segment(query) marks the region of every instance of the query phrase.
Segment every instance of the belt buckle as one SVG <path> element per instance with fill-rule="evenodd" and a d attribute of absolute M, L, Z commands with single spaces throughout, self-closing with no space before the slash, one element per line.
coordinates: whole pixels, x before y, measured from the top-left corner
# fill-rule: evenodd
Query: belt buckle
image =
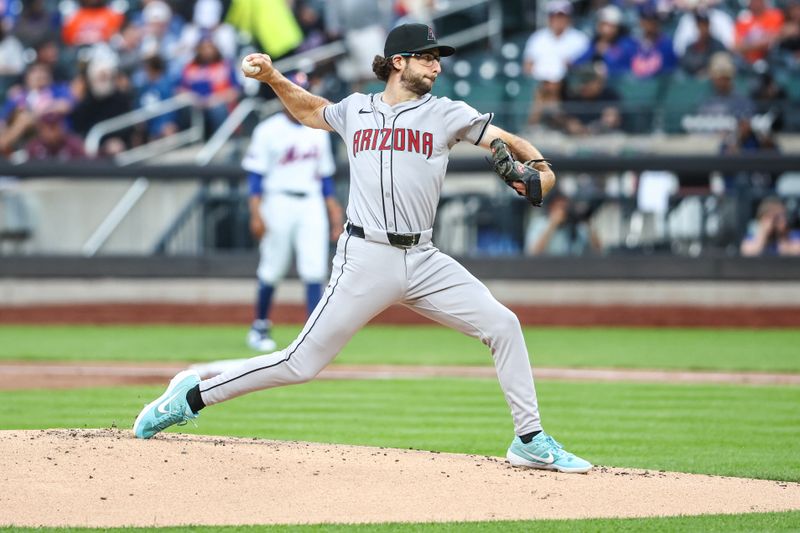
<path fill-rule="evenodd" d="M 388 236 L 390 243 L 394 246 L 403 249 L 408 249 L 419 243 L 420 234 L 408 233 L 389 233 Z M 396 242 L 391 242 L 393 240 Z"/>

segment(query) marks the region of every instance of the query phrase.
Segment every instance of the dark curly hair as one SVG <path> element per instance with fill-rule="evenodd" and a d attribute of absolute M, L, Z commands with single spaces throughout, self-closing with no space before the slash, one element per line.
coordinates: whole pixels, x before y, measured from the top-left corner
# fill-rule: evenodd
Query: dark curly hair
<path fill-rule="evenodd" d="M 372 70 L 376 76 L 380 81 L 387 82 L 393 69 L 392 61 L 392 57 L 385 58 L 376 54 L 372 64 Z"/>

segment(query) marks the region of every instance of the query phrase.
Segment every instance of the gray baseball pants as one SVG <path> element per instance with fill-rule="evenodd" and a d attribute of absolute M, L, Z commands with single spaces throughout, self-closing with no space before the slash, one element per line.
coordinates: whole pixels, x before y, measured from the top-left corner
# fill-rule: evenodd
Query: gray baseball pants
<path fill-rule="evenodd" d="M 430 319 L 479 339 L 490 348 L 501 387 L 512 414 L 516 434 L 521 435 L 541 429 L 535 387 L 521 327 L 516 315 L 496 300 L 482 283 L 457 262 L 428 243 L 404 249 L 343 234 L 338 241 L 330 281 L 321 300 L 296 339 L 286 349 L 252 358 L 241 365 L 200 383 L 201 398 L 206 405 L 213 405 L 253 391 L 309 381 L 331 362 L 353 335 L 379 313 L 391 305 L 399 303 Z"/>

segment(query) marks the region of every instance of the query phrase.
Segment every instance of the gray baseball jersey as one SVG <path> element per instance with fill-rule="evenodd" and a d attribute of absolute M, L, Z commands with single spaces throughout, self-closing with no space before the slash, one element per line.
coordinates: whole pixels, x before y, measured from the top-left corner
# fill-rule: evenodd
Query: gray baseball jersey
<path fill-rule="evenodd" d="M 394 303 L 404 305 L 420 314 L 477 338 L 489 347 L 518 436 L 541 429 L 536 395 L 526 347 L 518 318 L 495 299 L 480 281 L 431 243 L 432 228 L 451 147 L 461 140 L 478 144 L 492 119 L 492 114 L 481 114 L 464 103 L 429 95 L 390 107 L 381 100 L 381 95 L 354 94 L 324 110 L 324 119 L 343 137 L 348 149 L 351 175 L 348 208 L 348 230 L 339 240 L 328 286 L 323 297 L 296 340 L 284 350 L 254 358 L 200 384 L 201 397 L 207 406 L 248 392 L 310 380 L 334 358 L 352 336 L 376 315 Z M 390 245 L 390 238 L 397 242 L 395 233 L 413 234 L 413 245 Z"/>
<path fill-rule="evenodd" d="M 432 228 L 447 167 L 449 152 L 452 146 L 462 140 L 477 144 L 492 118 L 492 114 L 481 114 L 463 102 L 427 95 L 420 99 L 391 106 L 384 103 L 378 95 L 366 95 L 356 93 L 324 110 L 324 119 L 347 143 L 351 172 L 351 190 L 347 212 L 349 220 L 367 229 L 382 232 L 423 232 Z"/>

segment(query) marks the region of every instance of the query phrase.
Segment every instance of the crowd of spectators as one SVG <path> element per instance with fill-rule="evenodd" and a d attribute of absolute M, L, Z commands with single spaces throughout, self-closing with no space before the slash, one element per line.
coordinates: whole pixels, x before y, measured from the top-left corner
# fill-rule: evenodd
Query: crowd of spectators
<path fill-rule="evenodd" d="M 90 129 L 100 121 L 171 98 L 179 93 L 190 93 L 204 113 L 207 137 L 216 129 L 243 94 L 244 79 L 238 69 L 239 58 L 248 51 L 261 50 L 276 58 L 307 50 L 341 38 L 351 48 L 353 61 L 336 64 L 342 78 L 354 84 L 365 80 L 372 60 L 366 56 L 381 52 L 386 29 L 406 17 L 428 17 L 434 0 L 369 1 L 365 0 L 113 0 L 0 0 L 0 158 L 11 157 L 72 159 L 86 157 L 85 151 L 76 147 Z M 98 156 L 103 158 L 173 133 L 187 126 L 186 113 L 169 113 L 103 138 Z M 69 140 L 64 149 L 49 149 L 57 132 Z"/>
<path fill-rule="evenodd" d="M 0 0 L 0 89 L 4 97 L 0 154 L 4 156 L 23 146 L 42 110 L 31 109 L 32 103 L 56 96 L 68 129 L 82 135 L 99 120 L 185 92 L 195 95 L 205 115 L 209 135 L 241 96 L 243 79 L 236 66 L 241 53 L 258 48 L 277 58 L 341 39 L 351 53 L 335 63 L 336 75 L 356 89 L 372 78 L 371 57 L 380 53 L 387 28 L 406 20 L 432 21 L 436 0 Z M 628 130 L 630 110 L 624 107 L 624 80 L 650 80 L 675 75 L 708 81 L 712 89 L 707 99 L 698 103 L 696 112 L 731 116 L 735 120 L 751 120 L 755 114 L 766 115 L 771 130 L 786 126 L 783 103 L 787 92 L 774 73 L 800 70 L 800 0 L 786 0 L 774 7 L 766 0 L 550 0 L 544 3 L 548 23 L 531 34 L 523 51 L 524 72 L 538 81 L 528 122 L 575 136 Z M 168 115 L 103 141 L 102 156 L 175 132 L 186 117 Z M 45 86 L 31 88 L 27 71 L 47 69 Z M 735 83 L 742 75 L 751 75 L 752 88 Z M 91 107 L 93 117 L 81 116 L 81 109 Z"/>
<path fill-rule="evenodd" d="M 780 151 L 775 132 L 800 130 L 799 103 L 791 101 L 787 85 L 800 83 L 800 1 L 736 0 L 614 0 L 608 2 L 549 0 L 544 5 L 547 22 L 529 36 L 523 51 L 523 70 L 536 81 L 527 123 L 535 130 L 560 132 L 575 137 L 610 133 L 652 131 L 663 126 L 669 90 L 673 87 L 687 87 L 678 97 L 678 131 L 706 133 L 717 137 L 720 155 Z M 733 238 L 745 236 L 740 249 L 745 255 L 774 254 L 797 256 L 800 252 L 793 243 L 798 233 L 789 230 L 795 223 L 793 213 L 772 216 L 786 200 L 776 196 L 776 176 L 766 173 L 743 172 L 720 176 L 724 193 L 736 207 L 734 219 L 743 220 Z M 532 217 L 525 237 L 527 254 L 576 255 L 599 251 L 587 218 L 568 216 L 571 198 L 556 197 L 545 216 Z M 658 196 L 711 194 L 709 174 L 703 186 L 694 191 L 659 187 Z M 768 197 L 767 208 L 757 209 L 759 198 Z M 678 177 L 668 173 L 666 181 L 678 181 Z"/>
<path fill-rule="evenodd" d="M 537 81 L 529 119 L 531 125 L 558 129 L 570 134 L 593 134 L 599 129 L 624 131 L 630 120 L 596 120 L 609 107 L 636 115 L 648 109 L 624 110 L 625 91 L 647 91 L 653 80 L 693 80 L 710 82 L 710 95 L 695 104 L 697 115 L 714 115 L 717 120 L 694 122 L 704 128 L 721 129 L 730 128 L 734 121 L 751 120 L 753 116 L 771 111 L 769 124 L 773 130 L 787 126 L 782 122 L 786 92 L 776 80 L 776 73 L 789 80 L 800 71 L 800 1 L 788 0 L 773 5 L 767 0 L 672 0 L 619 0 L 608 2 L 572 2 L 568 0 L 551 0 L 546 3 L 547 23 L 528 38 L 523 54 L 525 72 Z M 583 85 L 589 79 L 591 84 L 603 86 L 603 103 L 595 105 L 595 112 L 581 115 L 580 111 L 587 108 L 587 92 Z M 590 104 L 597 98 L 589 97 Z"/>
<path fill-rule="evenodd" d="M 182 93 L 190 94 L 205 116 L 206 136 L 214 132 L 243 95 L 245 81 L 237 67 L 241 55 L 258 49 L 278 58 L 340 40 L 349 51 L 346 57 L 329 65 L 336 77 L 356 91 L 373 78 L 370 59 L 381 52 L 387 30 L 397 23 L 412 21 L 432 23 L 437 0 L 0 0 L 0 158 L 73 160 L 89 157 L 107 157 L 174 133 L 188 126 L 186 113 L 169 112 L 102 138 L 98 154 L 86 154 L 85 135 L 99 122 L 133 110 L 146 108 Z M 730 117 L 729 121 L 699 121 L 703 124 L 722 124 L 719 153 L 728 154 L 779 149 L 772 132 L 787 127 L 785 73 L 800 73 L 800 0 L 785 0 L 773 5 L 764 0 L 552 0 L 537 3 L 546 11 L 546 24 L 531 33 L 524 49 L 522 71 L 537 82 L 529 117 L 529 124 L 577 137 L 629 130 L 629 110 L 625 108 L 626 91 L 643 92 L 646 82 L 673 77 L 707 82 L 708 93 L 693 109 L 700 116 Z M 545 216 L 527 229 L 527 253 L 582 253 L 602 251 L 586 212 L 575 209 L 576 199 L 557 194 Z M 747 176 L 765 183 L 764 191 L 772 192 L 773 176 Z M 724 176 L 727 189 L 742 183 L 741 176 Z M 752 83 L 749 87 L 738 82 L 743 75 Z"/>

